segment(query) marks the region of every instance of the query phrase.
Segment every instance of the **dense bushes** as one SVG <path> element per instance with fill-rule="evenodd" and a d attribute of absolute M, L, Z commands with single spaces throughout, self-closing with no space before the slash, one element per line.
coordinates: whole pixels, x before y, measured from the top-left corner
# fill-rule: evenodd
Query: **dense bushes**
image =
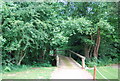
<path fill-rule="evenodd" d="M 112 59 L 113 58 L 103 57 L 105 58 L 94 59 L 96 58 L 87 59 L 86 62 L 87 67 L 101 66 L 112 65 L 110 64 L 115 64 L 119 63 L 118 60 L 118 58 Z"/>
<path fill-rule="evenodd" d="M 55 28 L 51 25 L 54 25 L 54 22 L 48 22 L 49 17 L 52 17 L 52 14 L 50 10 L 52 10 L 52 8 L 48 5 L 50 4 L 40 3 L 29 3 L 23 2 L 25 3 L 3 3 L 4 7 L 3 5 L 2 18 L 2 31 L 3 33 L 1 37 L 3 45 L 2 44 L 3 57 L 2 55 L 3 61 L 3 65 L 7 65 L 7 64 L 11 63 L 19 65 L 22 63 L 23 64 L 33 64 L 34 62 L 47 63 L 49 62 L 49 52 L 54 49 L 54 39 L 52 42 L 52 40 L 54 37 L 54 32 Z M 38 7 L 35 6 L 38 5 Z"/>
<path fill-rule="evenodd" d="M 114 62 L 113 60 L 117 58 L 118 58 L 119 51 L 119 42 L 120 44 L 119 35 L 119 30 L 115 27 L 117 27 L 117 15 L 117 10 L 116 3 L 85 3 L 77 3 L 73 2 L 59 3 L 48 3 L 24 2 L 23 3 L 17 2 L 3 2 L 3 10 L 0 11 L 2 16 L 2 20 L 0 30 L 2 30 L 2 34 L 0 37 L 0 43 L 2 50 L 2 57 L 3 59 L 2 64 L 5 66 L 11 67 L 13 65 L 22 65 L 20 64 L 27 65 L 47 66 L 51 66 L 51 60 L 50 53 L 56 54 L 55 49 L 59 48 L 70 49 L 83 55 L 92 60 L 87 63 L 93 65 L 94 63 L 92 59 L 94 57 L 98 57 L 98 64 L 101 65 L 107 65 L 101 63 L 108 61 L 109 63 Z M 111 17 L 113 12 L 116 13 Z"/>

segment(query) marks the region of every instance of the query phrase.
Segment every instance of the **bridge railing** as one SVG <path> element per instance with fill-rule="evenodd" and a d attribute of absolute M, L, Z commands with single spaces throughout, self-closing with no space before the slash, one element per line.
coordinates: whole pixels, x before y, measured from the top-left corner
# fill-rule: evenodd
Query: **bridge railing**
<path fill-rule="evenodd" d="M 56 64 L 58 68 L 59 66 L 60 60 L 58 54 L 56 56 Z"/>
<path fill-rule="evenodd" d="M 85 57 L 81 55 L 70 50 L 67 51 L 71 52 L 73 54 L 74 54 L 81 58 L 82 60 L 82 68 L 85 69 Z M 70 53 L 70 58 L 71 56 L 71 55 Z"/>
<path fill-rule="evenodd" d="M 75 51 L 67 50 L 55 50 L 58 51 L 66 51 L 70 52 L 69 56 L 71 57 L 71 54 L 73 54 L 81 58 L 82 62 L 82 68 L 85 69 L 85 57 L 79 54 L 74 52 Z M 57 65 L 59 65 L 59 58 L 57 54 Z"/>

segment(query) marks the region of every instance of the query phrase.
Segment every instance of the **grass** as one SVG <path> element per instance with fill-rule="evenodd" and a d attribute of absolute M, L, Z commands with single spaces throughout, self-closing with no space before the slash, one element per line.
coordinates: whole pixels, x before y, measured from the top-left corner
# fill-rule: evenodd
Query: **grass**
<path fill-rule="evenodd" d="M 110 66 L 104 66 L 102 67 L 97 67 L 98 70 L 96 74 L 96 79 L 104 79 L 99 73 L 100 71 L 100 73 L 108 79 L 118 79 L 118 69 L 116 68 L 114 68 Z M 86 71 L 89 71 L 93 76 L 93 69 L 89 69 Z M 120 69 L 119 68 L 119 70 L 120 70 Z M 98 71 L 99 71 L 99 72 L 98 72 Z"/>
<path fill-rule="evenodd" d="M 50 79 L 52 71 L 53 72 L 55 68 L 56 67 L 37 67 L 33 68 L 30 68 L 18 70 L 19 71 L 6 72 L 2 74 L 2 79 Z"/>

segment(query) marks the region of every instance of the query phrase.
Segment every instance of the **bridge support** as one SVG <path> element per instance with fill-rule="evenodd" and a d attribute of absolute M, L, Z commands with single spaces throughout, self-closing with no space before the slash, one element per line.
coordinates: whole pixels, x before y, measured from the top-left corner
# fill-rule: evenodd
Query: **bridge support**
<path fill-rule="evenodd" d="M 59 57 L 57 53 L 56 58 L 56 62 L 57 68 L 59 65 L 59 60 L 60 62 Z"/>
<path fill-rule="evenodd" d="M 71 57 L 71 52 L 69 55 L 70 59 Z"/>
<path fill-rule="evenodd" d="M 82 58 L 82 69 L 85 69 L 85 58 Z"/>

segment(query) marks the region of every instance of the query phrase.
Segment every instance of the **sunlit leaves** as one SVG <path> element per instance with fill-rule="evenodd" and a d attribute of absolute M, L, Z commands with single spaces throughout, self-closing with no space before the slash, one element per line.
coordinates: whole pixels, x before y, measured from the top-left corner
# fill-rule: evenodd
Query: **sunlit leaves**
<path fill-rule="evenodd" d="M 6 40 L 5 37 L 4 39 L 2 35 L 0 35 L 0 46 L 1 48 L 4 44 Z"/>
<path fill-rule="evenodd" d="M 115 31 L 114 27 L 109 24 L 106 20 L 100 19 L 98 23 L 94 26 L 96 26 L 96 28 L 100 28 L 101 32 L 102 35 L 106 35 L 106 37 L 108 32 L 109 34 L 109 35 L 113 33 Z"/>
<path fill-rule="evenodd" d="M 61 32 L 57 33 L 54 37 L 53 39 L 52 37 L 52 44 L 56 46 L 61 46 L 67 44 L 68 40 L 68 37 L 65 37 L 63 34 L 63 32 L 59 33 Z"/>
<path fill-rule="evenodd" d="M 66 34 L 67 32 L 68 31 L 70 31 L 68 33 L 69 35 L 74 34 L 76 34 L 75 31 L 80 32 L 78 33 L 89 35 L 94 33 L 93 26 L 92 27 L 92 22 L 88 20 L 83 17 L 81 18 L 75 19 L 67 18 L 69 19 L 63 22 L 65 23 L 63 23 L 65 30 L 66 28 Z M 69 29 L 70 30 L 68 30 L 68 29 Z"/>

